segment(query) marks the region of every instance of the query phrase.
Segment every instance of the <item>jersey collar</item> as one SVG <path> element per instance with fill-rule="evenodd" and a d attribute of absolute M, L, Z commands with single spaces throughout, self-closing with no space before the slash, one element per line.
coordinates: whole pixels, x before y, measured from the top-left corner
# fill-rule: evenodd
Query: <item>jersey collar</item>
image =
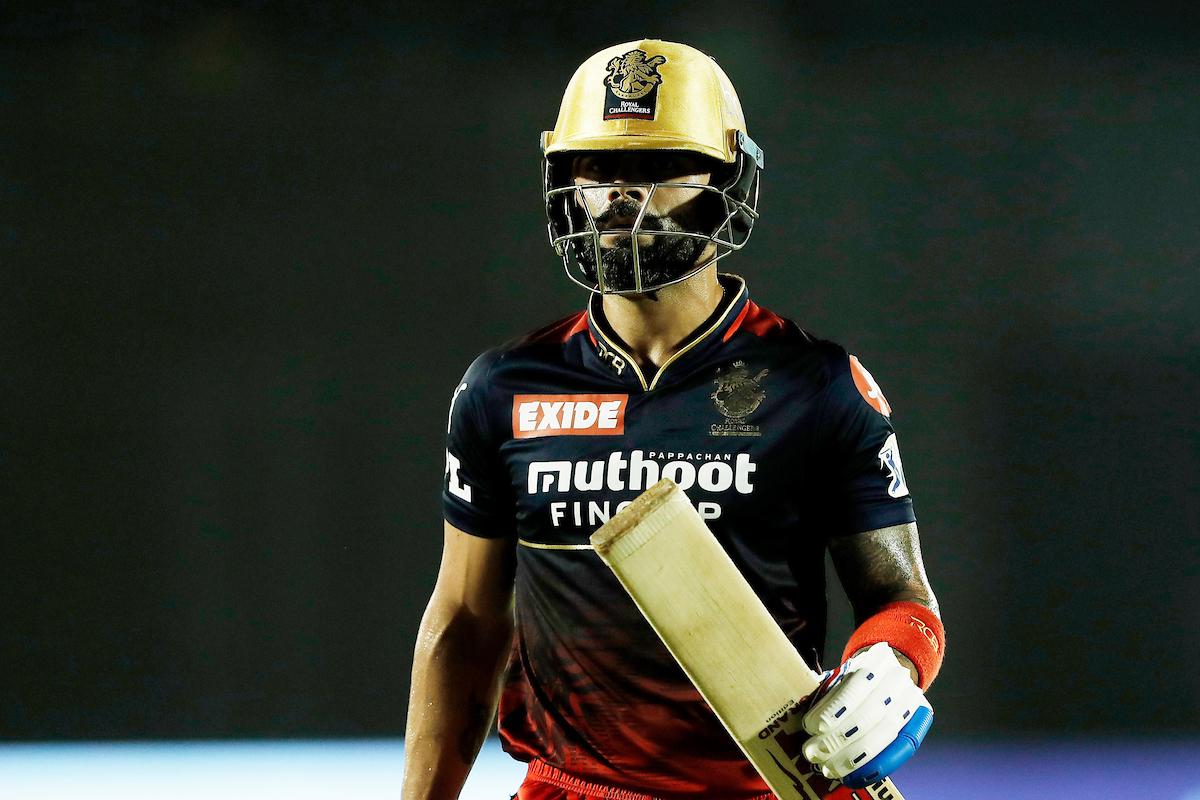
<path fill-rule="evenodd" d="M 730 274 L 719 274 L 718 279 L 725 290 L 725 296 L 712 315 L 687 337 L 682 345 L 657 371 L 644 369 L 631 357 L 629 347 L 612 330 L 603 315 L 601 295 L 595 294 L 590 298 L 587 318 L 589 333 L 594 346 L 592 353 L 601 369 L 607 371 L 632 389 L 650 391 L 680 379 L 705 362 L 722 347 L 746 312 L 749 302 L 749 294 L 744 278 Z"/>

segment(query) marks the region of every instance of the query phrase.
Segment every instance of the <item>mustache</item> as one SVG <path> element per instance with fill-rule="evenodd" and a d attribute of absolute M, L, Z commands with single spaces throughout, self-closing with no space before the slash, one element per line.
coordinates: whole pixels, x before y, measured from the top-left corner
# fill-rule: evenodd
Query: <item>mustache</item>
<path fill-rule="evenodd" d="M 614 201 L 600 214 L 594 217 L 594 221 L 597 227 L 605 227 L 615 219 L 626 219 L 631 220 L 636 219 L 642 208 L 642 204 L 627 198 Z M 642 218 L 641 230 L 663 230 L 662 223 L 659 217 L 648 214 Z"/>

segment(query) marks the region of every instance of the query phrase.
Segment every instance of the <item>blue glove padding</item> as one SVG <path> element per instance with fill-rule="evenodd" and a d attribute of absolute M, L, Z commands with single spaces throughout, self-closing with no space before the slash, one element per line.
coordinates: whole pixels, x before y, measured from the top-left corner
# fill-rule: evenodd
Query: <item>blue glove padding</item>
<path fill-rule="evenodd" d="M 870 785 L 891 774 L 914 755 L 923 741 L 933 722 L 933 713 L 931 708 L 923 706 L 917 708 L 897 738 L 880 753 L 863 766 L 843 778 L 841 782 L 852 788 L 862 788 Z"/>

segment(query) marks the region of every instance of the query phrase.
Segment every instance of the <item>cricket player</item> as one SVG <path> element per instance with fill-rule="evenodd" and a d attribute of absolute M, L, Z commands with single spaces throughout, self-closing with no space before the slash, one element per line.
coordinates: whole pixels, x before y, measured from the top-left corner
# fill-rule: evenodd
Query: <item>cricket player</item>
<path fill-rule="evenodd" d="M 810 703 L 802 754 L 826 775 L 859 787 L 891 772 L 918 747 L 933 717 L 924 693 L 940 668 L 945 642 L 936 601 L 923 568 L 913 508 L 889 404 L 875 379 L 854 356 L 753 302 L 742 277 L 717 272 L 717 261 L 744 246 L 755 223 L 764 152 L 749 138 L 738 97 L 715 60 L 683 44 L 646 39 L 609 47 L 586 60 L 568 84 L 555 128 L 543 135 L 545 201 L 551 241 L 569 277 L 592 292 L 586 309 L 479 356 L 454 389 L 450 399 L 444 491 L 444 548 L 440 571 L 417 638 L 406 740 L 405 800 L 456 798 L 497 710 L 502 747 L 530 767 L 517 796 L 525 800 L 692 798 L 744 800 L 772 795 L 587 541 L 592 532 L 662 476 L 681 486 L 800 654 L 819 671 L 826 632 L 824 553 L 828 550 L 855 611 L 857 628 Z"/>

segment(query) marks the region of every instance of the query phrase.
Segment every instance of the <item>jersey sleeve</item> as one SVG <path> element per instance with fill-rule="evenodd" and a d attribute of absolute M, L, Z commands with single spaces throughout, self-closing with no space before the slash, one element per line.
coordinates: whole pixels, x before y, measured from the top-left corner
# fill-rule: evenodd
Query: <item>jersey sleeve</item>
<path fill-rule="evenodd" d="M 905 477 L 895 430 L 890 420 L 891 408 L 878 384 L 856 357 L 842 351 L 834 360 L 832 377 L 823 399 L 820 425 L 823 455 L 830 467 L 825 477 L 834 504 L 830 517 L 832 535 L 847 535 L 916 521 L 913 506 Z"/>
<path fill-rule="evenodd" d="M 485 538 L 501 538 L 515 533 L 515 503 L 499 451 L 502 440 L 490 419 L 488 375 L 492 361 L 485 353 L 473 363 L 456 386 L 451 396 L 447 425 L 445 473 L 443 483 L 443 517 L 453 526 L 467 533 Z"/>

